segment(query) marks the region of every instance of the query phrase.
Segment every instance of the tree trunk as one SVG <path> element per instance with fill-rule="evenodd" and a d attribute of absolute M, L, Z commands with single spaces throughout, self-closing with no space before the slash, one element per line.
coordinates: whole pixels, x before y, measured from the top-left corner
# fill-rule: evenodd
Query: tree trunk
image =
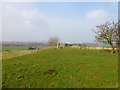
<path fill-rule="evenodd" d="M 113 43 L 111 41 L 111 39 L 109 44 L 111 45 L 112 49 L 112 53 L 115 53 L 115 49 Z"/>
<path fill-rule="evenodd" d="M 117 52 L 120 53 L 120 47 L 117 47 Z"/>
<path fill-rule="evenodd" d="M 115 53 L 115 49 L 113 45 L 112 48 L 112 52 Z"/>
<path fill-rule="evenodd" d="M 120 44 L 118 43 L 117 42 L 117 46 L 118 54 L 120 51 Z"/>

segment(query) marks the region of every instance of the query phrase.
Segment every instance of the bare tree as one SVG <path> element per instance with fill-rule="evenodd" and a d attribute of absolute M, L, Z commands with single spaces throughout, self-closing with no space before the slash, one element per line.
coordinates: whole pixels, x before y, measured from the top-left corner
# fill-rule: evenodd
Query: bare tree
<path fill-rule="evenodd" d="M 118 52 L 120 52 L 120 20 L 118 21 Z M 120 53 L 119 53 L 120 54 Z"/>
<path fill-rule="evenodd" d="M 115 46 L 118 46 L 119 39 L 118 28 L 118 23 L 112 22 L 107 22 L 104 24 L 96 26 L 97 29 L 96 30 L 92 30 L 97 34 L 95 37 L 98 42 L 101 42 L 111 45 L 113 53 L 115 53 Z"/>
<path fill-rule="evenodd" d="M 59 45 L 60 39 L 57 37 L 50 37 L 48 41 L 48 46 L 56 46 L 58 49 L 58 43 Z"/>

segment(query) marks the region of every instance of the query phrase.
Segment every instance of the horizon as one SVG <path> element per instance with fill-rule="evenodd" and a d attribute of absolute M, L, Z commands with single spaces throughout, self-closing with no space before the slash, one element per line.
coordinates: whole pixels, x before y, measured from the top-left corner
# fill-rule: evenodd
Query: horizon
<path fill-rule="evenodd" d="M 0 44 L 7 43 L 48 43 L 48 41 L 0 41 Z M 105 43 L 95 41 L 97 42 L 65 42 L 67 41 L 63 42 L 61 41 L 58 43 L 79 43 L 92 44 L 107 44 Z"/>

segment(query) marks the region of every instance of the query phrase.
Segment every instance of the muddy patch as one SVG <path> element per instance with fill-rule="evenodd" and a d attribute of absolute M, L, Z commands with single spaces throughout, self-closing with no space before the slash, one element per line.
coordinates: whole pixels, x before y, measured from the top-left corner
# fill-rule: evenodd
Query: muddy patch
<path fill-rule="evenodd" d="M 82 53 L 82 55 L 87 55 L 84 53 Z"/>
<path fill-rule="evenodd" d="M 43 73 L 46 75 L 49 74 L 57 74 L 59 73 L 55 70 L 49 70 Z"/>

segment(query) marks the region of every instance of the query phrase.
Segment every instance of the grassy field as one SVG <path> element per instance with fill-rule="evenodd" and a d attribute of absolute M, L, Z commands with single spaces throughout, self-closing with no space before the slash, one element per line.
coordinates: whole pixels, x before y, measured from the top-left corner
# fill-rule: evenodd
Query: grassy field
<path fill-rule="evenodd" d="M 0 48 L 0 50 L 28 50 L 29 47 L 23 46 L 7 46 L 9 47 L 4 47 Z"/>
<path fill-rule="evenodd" d="M 3 77 L 2 78 L 3 82 L 2 83 L 3 87 L 16 88 L 117 88 L 118 86 L 118 58 L 117 54 L 113 54 L 109 53 L 99 50 L 90 50 L 71 48 L 65 48 L 63 49 L 51 49 L 41 50 L 31 54 L 12 58 L 3 60 L 2 62 L 3 67 L 2 68 L 2 73 Z"/>
<path fill-rule="evenodd" d="M 4 59 L 16 57 L 24 55 L 34 53 L 32 52 L 36 52 L 36 50 L 11 50 L 9 51 L 2 51 L 2 57 L 3 61 Z"/>
<path fill-rule="evenodd" d="M 24 55 L 29 54 L 30 54 L 37 51 L 38 50 L 27 50 L 30 48 L 26 46 L 10 46 L 6 47 L 1 47 L 0 49 L 0 53 L 3 53 L 1 54 L 0 55 L 1 58 L 2 56 L 2 60 L 3 59 L 11 58 Z M 40 48 L 39 46 L 39 49 L 43 49 L 45 48 L 41 46 Z"/>

